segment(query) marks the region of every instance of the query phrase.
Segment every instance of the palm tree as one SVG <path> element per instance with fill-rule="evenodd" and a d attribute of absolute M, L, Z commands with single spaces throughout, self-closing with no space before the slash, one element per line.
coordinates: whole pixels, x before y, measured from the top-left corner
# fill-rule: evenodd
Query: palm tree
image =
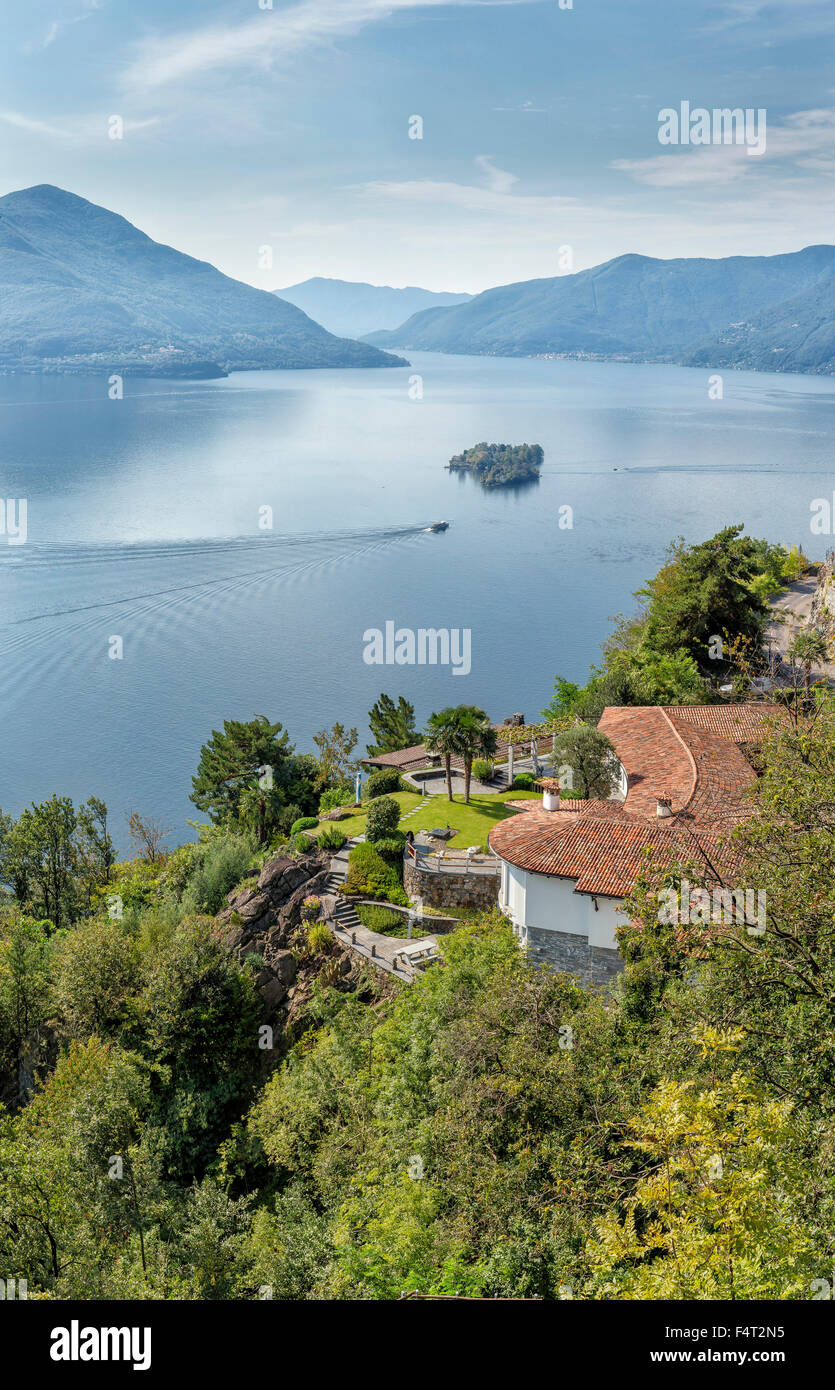
<path fill-rule="evenodd" d="M 453 799 L 452 786 L 451 757 L 461 753 L 460 740 L 459 713 L 458 708 L 448 707 L 430 716 L 423 737 L 424 746 L 430 754 L 443 756 L 446 776 L 448 798 L 451 803 Z"/>
<path fill-rule="evenodd" d="M 486 713 L 476 706 L 459 706 L 457 710 L 459 728 L 460 752 L 464 760 L 465 780 L 465 803 L 469 805 L 472 766 L 475 757 L 489 757 L 496 752 L 498 739 Z"/>
<path fill-rule="evenodd" d="M 788 653 L 791 658 L 800 662 L 803 667 L 805 691 L 808 700 L 810 696 L 812 664 L 821 664 L 826 660 L 828 653 L 828 645 L 826 637 L 818 629 L 807 629 L 797 633 L 792 640 L 788 649 Z"/>
<path fill-rule="evenodd" d="M 465 803 L 469 803 L 473 759 L 479 756 L 490 757 L 497 749 L 497 737 L 485 712 L 478 707 L 462 705 L 455 707 L 449 707 L 431 716 L 428 722 L 423 741 L 428 751 L 443 756 L 446 773 L 448 799 L 453 801 L 451 762 L 453 756 L 461 757 L 464 763 L 465 783 Z"/>

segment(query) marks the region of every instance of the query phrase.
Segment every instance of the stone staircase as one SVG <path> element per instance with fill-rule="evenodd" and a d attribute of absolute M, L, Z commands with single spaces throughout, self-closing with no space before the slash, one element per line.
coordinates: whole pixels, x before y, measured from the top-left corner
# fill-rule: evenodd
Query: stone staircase
<path fill-rule="evenodd" d="M 351 848 L 366 837 L 361 836 L 348 841 L 341 851 L 331 858 L 324 893 L 331 900 L 326 906 L 326 919 L 339 940 L 351 950 L 373 961 L 379 968 L 410 984 L 421 967 L 414 963 L 402 961 L 399 954 L 406 941 L 376 933 L 362 924 L 351 901 L 342 896 L 348 869 L 348 855 Z M 426 949 L 436 944 L 436 938 L 430 936 L 422 939 Z"/>
<path fill-rule="evenodd" d="M 344 898 L 337 896 L 333 912 L 333 922 L 336 927 L 349 932 L 354 931 L 362 925 L 353 905 L 350 901 Z"/>
<path fill-rule="evenodd" d="M 364 837 L 358 837 L 353 839 L 348 839 L 342 849 L 331 857 L 328 876 L 325 887 L 325 892 L 337 894 L 341 891 L 348 873 L 348 859 L 350 850 Z"/>
<path fill-rule="evenodd" d="M 348 870 L 348 857 L 350 849 L 364 837 L 349 839 L 340 851 L 331 858 L 324 891 L 335 898 L 332 919 L 335 925 L 344 930 L 351 931 L 362 925 L 351 902 L 341 896 Z"/>

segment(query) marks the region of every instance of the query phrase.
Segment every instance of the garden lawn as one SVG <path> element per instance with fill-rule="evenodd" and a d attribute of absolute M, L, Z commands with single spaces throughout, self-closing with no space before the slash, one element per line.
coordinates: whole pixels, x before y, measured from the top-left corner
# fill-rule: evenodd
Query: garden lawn
<path fill-rule="evenodd" d="M 490 828 L 499 821 L 515 813 L 503 804 L 508 801 L 540 799 L 534 791 L 510 790 L 503 793 L 472 796 L 469 805 L 464 804 L 463 795 L 456 795 L 451 804 L 445 795 L 435 796 L 415 815 L 406 816 L 421 804 L 422 798 L 418 793 L 399 792 L 393 796 L 401 808 L 400 829 L 415 832 L 449 826 L 458 832 L 448 843 L 452 850 L 464 850 L 472 846 L 485 846 Z M 325 822 L 309 834 L 319 837 L 325 825 L 332 824 L 349 837 L 365 834 L 366 808 L 365 804 L 360 813 L 338 822 Z"/>

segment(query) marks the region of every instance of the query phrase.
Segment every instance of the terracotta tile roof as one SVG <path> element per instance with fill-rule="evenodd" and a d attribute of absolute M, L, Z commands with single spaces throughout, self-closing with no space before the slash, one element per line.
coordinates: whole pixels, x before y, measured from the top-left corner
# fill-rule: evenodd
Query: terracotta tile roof
<path fill-rule="evenodd" d="M 770 720 L 783 718 L 785 713 L 781 706 L 770 703 L 745 703 L 722 705 L 690 705 L 665 707 L 665 712 L 674 719 L 677 725 L 690 725 L 724 739 L 740 744 L 751 742 L 761 737 L 765 726 Z"/>
<path fill-rule="evenodd" d="M 362 760 L 366 764 L 377 767 L 419 767 L 429 763 L 430 758 L 423 744 L 419 744 L 393 752 L 373 757 L 369 757 Z"/>
<path fill-rule="evenodd" d="M 629 779 L 626 804 L 629 811 L 655 818 L 658 796 L 671 796 L 674 811 L 680 809 L 691 797 L 695 782 L 695 769 L 685 741 L 679 736 L 665 712 L 658 707 L 607 707 L 600 718 L 598 727 L 612 742 Z"/>
<path fill-rule="evenodd" d="M 695 777 L 692 793 L 682 813 L 693 822 L 706 826 L 726 826 L 749 816 L 753 808 L 748 792 L 756 782 L 756 774 L 737 744 L 715 734 L 681 724 L 674 720 L 693 760 Z"/>
<path fill-rule="evenodd" d="M 739 716 L 739 722 L 720 720 L 725 733 L 705 727 L 715 707 L 612 707 L 605 709 L 598 726 L 610 739 L 629 779 L 625 801 L 587 801 L 556 812 L 530 811 L 501 822 L 490 831 L 489 844 L 499 856 L 523 869 L 575 880 L 575 891 L 621 897 L 630 891 L 648 848 L 673 859 L 698 860 L 705 857 L 724 874 L 732 874 L 737 861 L 727 842 L 731 829 L 752 812 L 749 791 L 757 777 L 737 744 L 739 732 L 744 730 L 744 742 L 762 725 L 763 705 L 724 707 Z M 657 818 L 657 801 L 669 797 L 673 814 L 670 818 Z"/>
<path fill-rule="evenodd" d="M 626 816 L 579 815 L 568 812 L 534 811 L 511 817 L 493 828 L 489 836 L 490 847 L 502 858 L 523 869 L 542 874 L 575 880 L 575 892 L 620 898 L 628 895 L 650 849 L 659 857 L 704 862 L 699 845 L 711 862 L 726 873 L 732 873 L 737 861 L 716 835 L 699 833 L 697 841 L 691 840 L 676 822 L 649 822 Z"/>
<path fill-rule="evenodd" d="M 717 819 L 734 821 L 749 813 L 746 791 L 756 780 L 754 772 L 736 743 L 678 717 L 681 709 L 710 709 L 704 706 L 666 709 L 658 707 L 607 707 L 597 727 L 609 737 L 628 776 L 628 788 L 624 807 L 628 813 L 654 819 L 659 797 L 670 797 L 672 812 L 686 814 L 691 819 L 703 819 L 708 826 Z"/>

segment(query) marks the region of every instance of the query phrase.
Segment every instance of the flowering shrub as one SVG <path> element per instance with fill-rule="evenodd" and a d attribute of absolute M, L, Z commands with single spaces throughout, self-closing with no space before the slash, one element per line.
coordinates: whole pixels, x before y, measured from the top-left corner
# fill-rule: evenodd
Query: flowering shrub
<path fill-rule="evenodd" d="M 305 898 L 303 902 L 301 911 L 302 919 L 307 922 L 312 922 L 319 918 L 322 908 L 322 904 L 320 898 L 314 895 L 310 895 Z"/>

